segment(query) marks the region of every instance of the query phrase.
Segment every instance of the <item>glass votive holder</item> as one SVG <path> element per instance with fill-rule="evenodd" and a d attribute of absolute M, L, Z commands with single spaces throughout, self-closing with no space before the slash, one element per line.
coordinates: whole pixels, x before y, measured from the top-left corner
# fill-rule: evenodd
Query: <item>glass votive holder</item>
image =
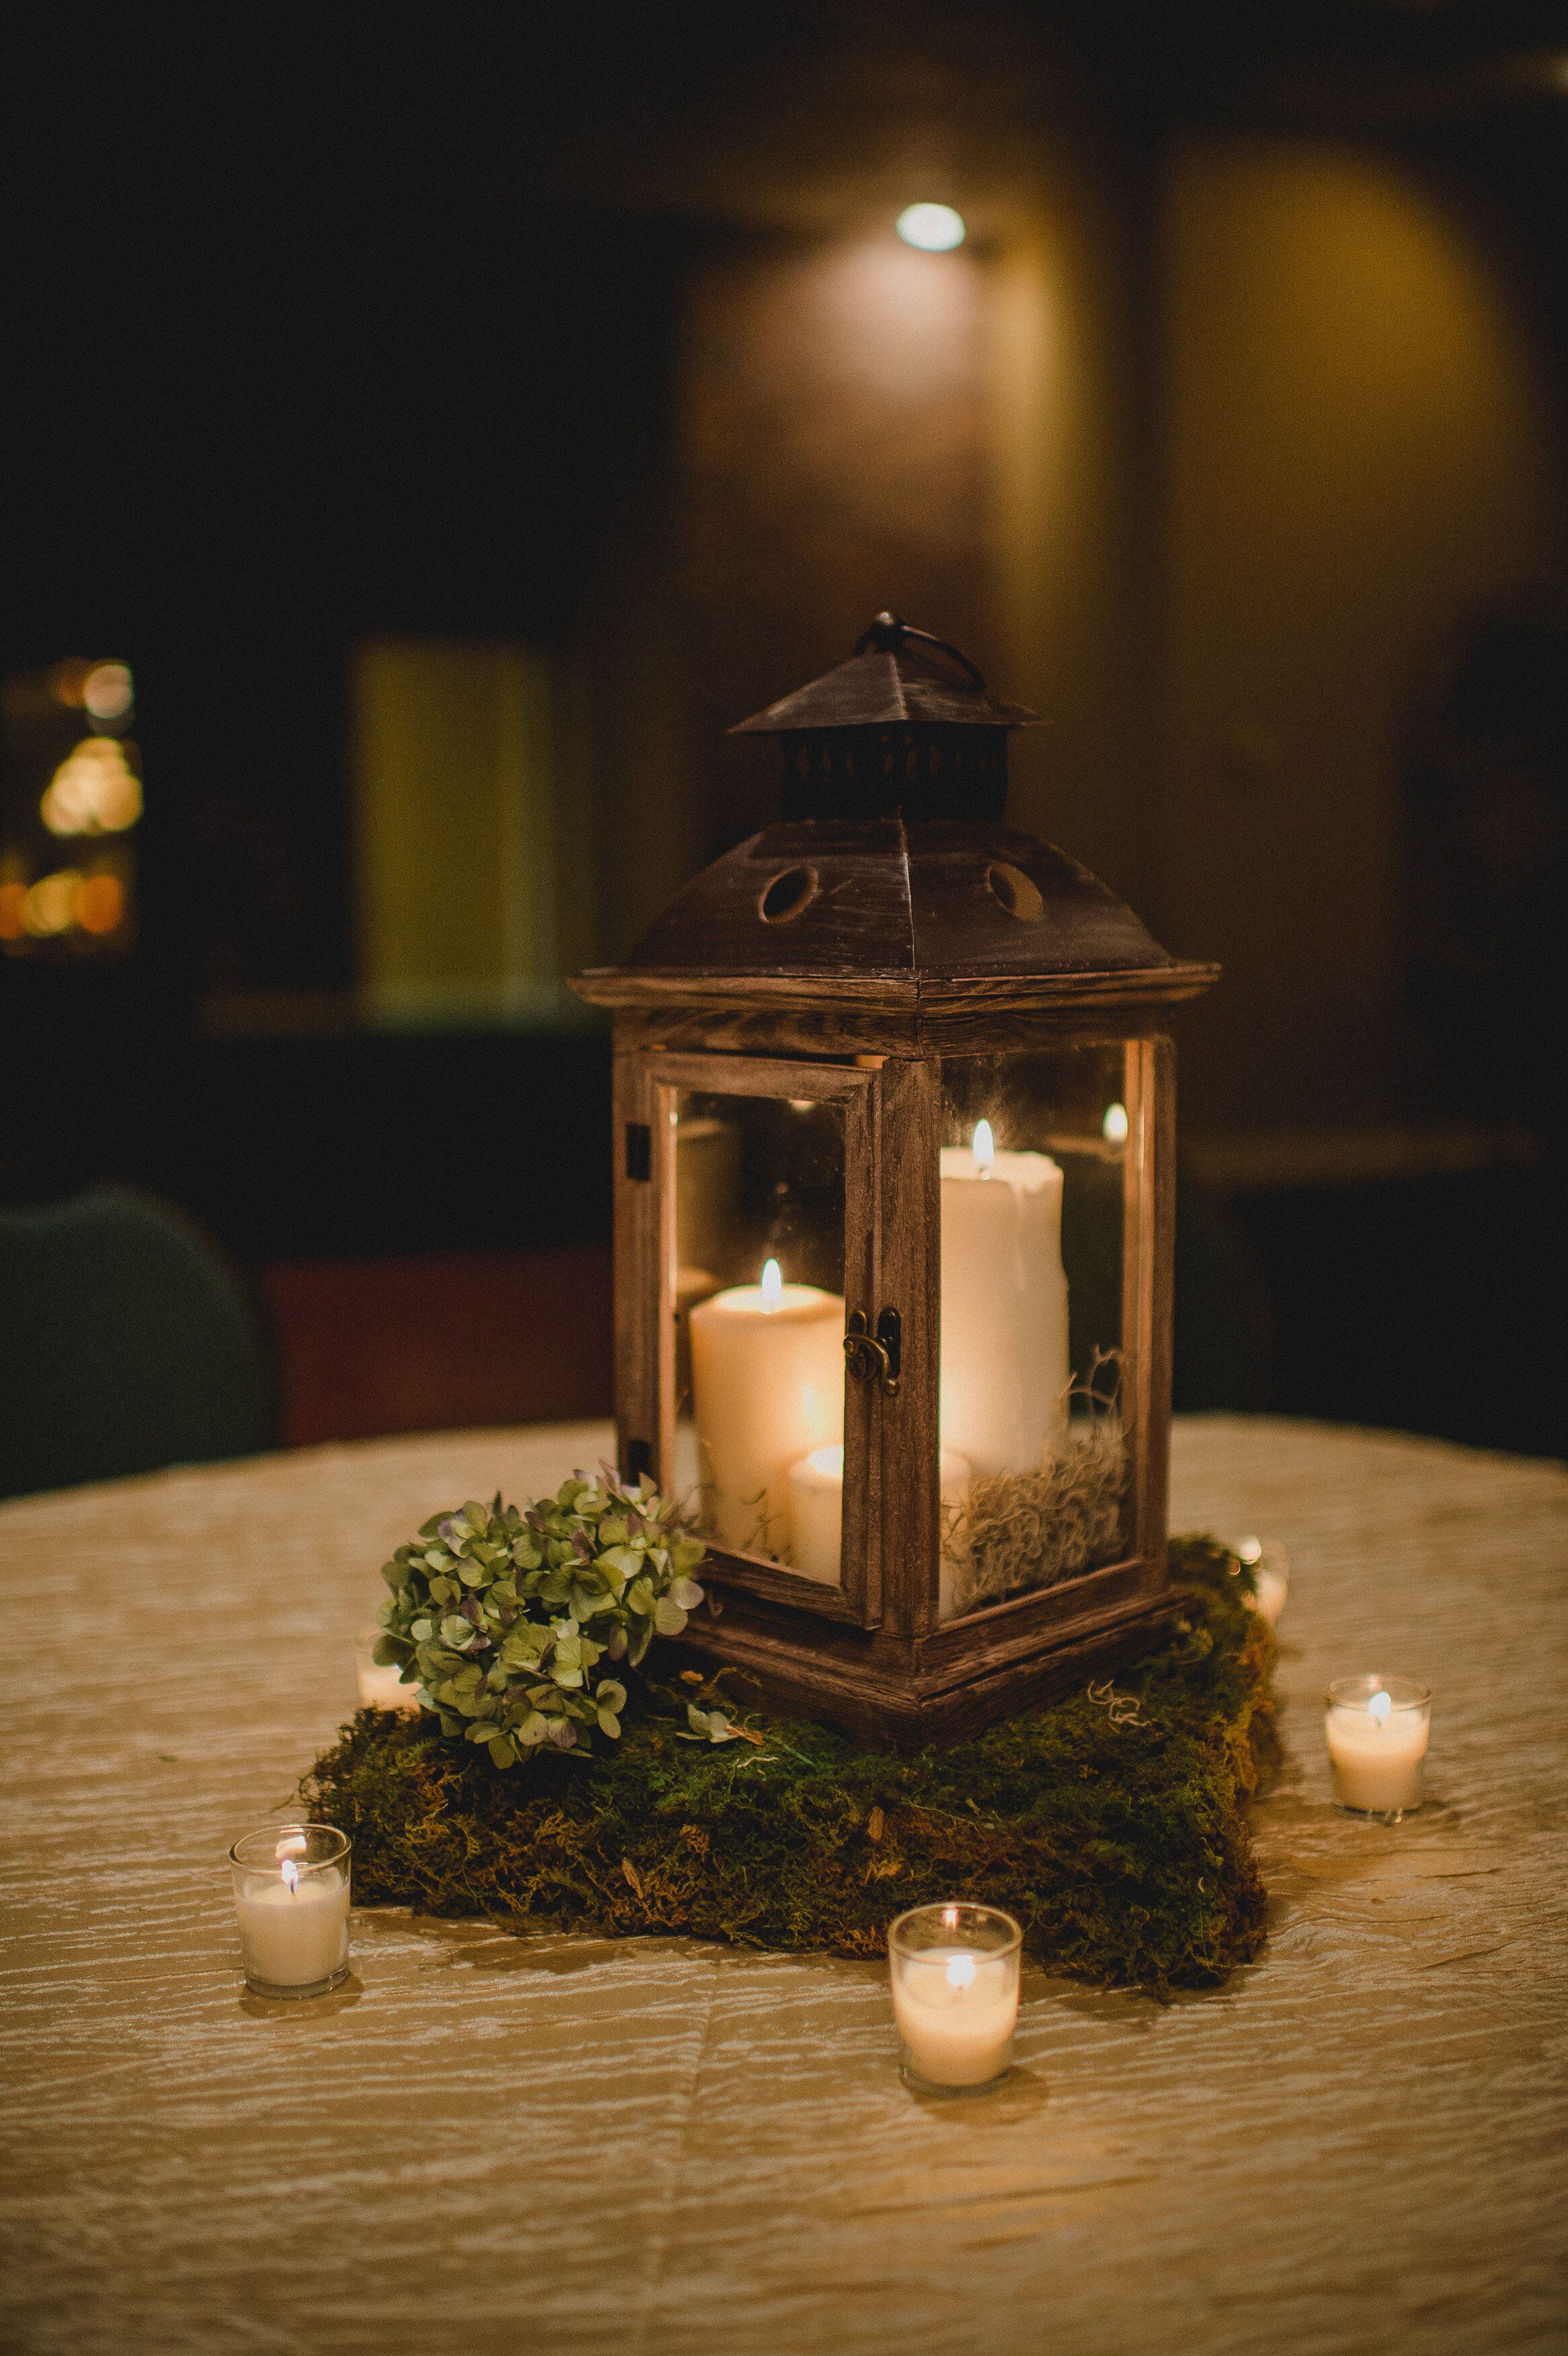
<path fill-rule="evenodd" d="M 1348 1811 L 1393 1824 L 1422 1804 L 1424 1762 L 1429 1741 L 1431 1694 L 1424 1686 L 1403 1677 L 1365 1675 L 1336 1679 L 1326 1692 L 1326 1736 L 1336 1802 Z"/>
<path fill-rule="evenodd" d="M 1289 1563 L 1285 1548 L 1276 1541 L 1264 1541 L 1253 1536 L 1238 1539 L 1232 1547 L 1238 1559 L 1252 1571 L 1254 1583 L 1253 1608 L 1273 1630 L 1276 1626 L 1288 1596 Z"/>
<path fill-rule="evenodd" d="M 375 1660 L 375 1649 L 383 1631 L 373 1624 L 360 1630 L 356 1645 L 357 1677 L 359 1706 L 394 1711 L 418 1713 L 417 1684 L 402 1684 L 400 1664 L 382 1665 Z"/>
<path fill-rule="evenodd" d="M 346 1978 L 349 1963 L 350 1839 L 335 1826 L 281 1819 L 258 1827 L 237 1841 L 229 1852 L 246 1982 L 251 1991 L 272 1997 L 304 1998 L 327 1992 Z"/>
<path fill-rule="evenodd" d="M 888 1929 L 888 1947 L 893 2011 L 901 2040 L 901 2072 L 906 2084 L 922 2093 L 957 2096 L 983 2092 L 1008 2074 L 1019 2005 L 1022 1932 L 1018 1921 L 1000 1910 L 968 1902 L 922 1906 L 898 1916 Z"/>

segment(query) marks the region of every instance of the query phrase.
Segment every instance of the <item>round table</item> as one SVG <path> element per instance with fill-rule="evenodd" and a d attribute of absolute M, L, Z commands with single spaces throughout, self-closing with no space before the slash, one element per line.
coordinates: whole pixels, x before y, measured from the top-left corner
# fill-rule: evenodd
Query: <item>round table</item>
<path fill-rule="evenodd" d="M 1266 1954 L 1221 1991 L 1158 2004 L 1027 1973 L 1016 2076 L 986 2100 L 932 2105 L 901 2086 L 881 1968 L 656 1939 L 613 1944 L 369 1912 L 356 1915 L 355 1976 L 334 1997 L 291 2008 L 242 1993 L 224 1848 L 248 1822 L 278 1807 L 354 1704 L 353 1638 L 381 1600 L 379 1564 L 430 1512 L 475 1494 L 537 1492 L 607 1452 L 601 1426 L 453 1434 L 315 1451 L 13 1503 L 1 1509 L 9 1852 L 4 2286 L 10 2347 L 74 2356 L 135 2351 L 720 2351 L 720 2356 L 1001 2353 L 1561 2349 L 1563 2241 L 1564 1606 L 1568 1470 L 1382 1433 L 1213 1417 L 1177 1426 L 1172 1527 L 1282 1539 L 1294 1567 L 1279 1675 L 1290 1766 L 1255 1817 L 1274 1910 Z M 1329 1806 L 1319 1696 L 1330 1675 L 1368 1667 L 1418 1675 L 1435 1689 L 1428 1809 L 1393 1829 L 1346 1818 Z"/>

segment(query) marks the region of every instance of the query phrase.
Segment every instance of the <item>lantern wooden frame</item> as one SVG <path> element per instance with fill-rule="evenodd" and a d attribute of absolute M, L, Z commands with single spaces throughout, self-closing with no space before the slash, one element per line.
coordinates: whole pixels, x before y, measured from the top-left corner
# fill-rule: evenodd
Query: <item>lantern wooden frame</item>
<path fill-rule="evenodd" d="M 767 830 L 707 869 L 621 966 L 580 976 L 575 987 L 614 1015 L 616 1413 L 622 1473 L 674 1484 L 675 1098 L 680 1090 L 833 1100 L 845 1115 L 846 1322 L 874 1332 L 884 1311 L 898 1312 L 901 1363 L 894 1394 L 875 1378 L 847 1381 L 842 1588 L 827 1589 L 779 1564 L 711 1547 L 701 1576 L 709 1596 L 683 1639 L 699 1655 L 748 1671 L 770 1703 L 901 1743 L 955 1738 L 1069 1685 L 1139 1641 L 1170 1607 L 1166 1542 L 1175 1171 L 1174 1055 L 1165 1027 L 1171 1006 L 1210 986 L 1217 969 L 1171 959 L 1095 880 L 1055 851 L 988 820 L 907 819 L 884 809 L 847 822 L 805 816 Z M 1120 1055 L 1128 1130 L 1123 1156 L 1122 1402 L 1132 1457 L 1128 1540 L 1115 1561 L 941 1622 L 938 1407 L 944 1060 L 1073 1046 L 1112 1047 Z M 770 891 L 797 873 L 812 878 L 811 925 L 766 924 Z M 869 734 L 863 719 L 827 732 L 836 787 Z M 1032 916 L 1010 926 L 997 874 L 1023 879 Z M 990 740 L 1022 716 L 989 706 L 974 716 Z M 922 955 L 923 929 L 944 958 L 938 970 Z"/>

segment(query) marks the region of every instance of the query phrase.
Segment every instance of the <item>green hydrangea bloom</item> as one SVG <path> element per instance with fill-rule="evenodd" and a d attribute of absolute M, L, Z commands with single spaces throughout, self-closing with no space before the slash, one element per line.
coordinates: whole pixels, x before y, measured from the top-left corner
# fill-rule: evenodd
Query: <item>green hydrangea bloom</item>
<path fill-rule="evenodd" d="M 492 1762 L 504 1769 L 545 1743 L 564 1751 L 592 1748 L 593 1732 L 617 1739 L 627 1690 L 613 1669 L 640 1665 L 655 1634 L 677 1635 L 704 1594 L 691 1576 L 705 1552 L 645 1477 L 631 1491 L 605 1466 L 593 1478 L 574 1475 L 553 1495 L 517 1506 L 473 1502 L 432 1518 L 382 1569 L 392 1595 L 381 1610 L 377 1661 L 400 1665 L 403 1683 L 418 1684 L 421 1708 L 437 1717 L 445 1736 L 486 1746 Z"/>

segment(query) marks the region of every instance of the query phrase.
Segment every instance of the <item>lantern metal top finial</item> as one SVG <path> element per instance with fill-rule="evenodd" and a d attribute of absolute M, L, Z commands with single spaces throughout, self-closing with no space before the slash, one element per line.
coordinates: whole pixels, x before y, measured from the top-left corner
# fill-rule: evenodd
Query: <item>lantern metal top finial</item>
<path fill-rule="evenodd" d="M 821 677 L 736 724 L 730 733 L 793 735 L 827 729 L 951 726 L 1006 729 L 1034 723 L 1034 712 L 991 694 L 977 666 L 955 647 L 889 611 L 879 614 L 858 641 L 853 656 Z"/>

